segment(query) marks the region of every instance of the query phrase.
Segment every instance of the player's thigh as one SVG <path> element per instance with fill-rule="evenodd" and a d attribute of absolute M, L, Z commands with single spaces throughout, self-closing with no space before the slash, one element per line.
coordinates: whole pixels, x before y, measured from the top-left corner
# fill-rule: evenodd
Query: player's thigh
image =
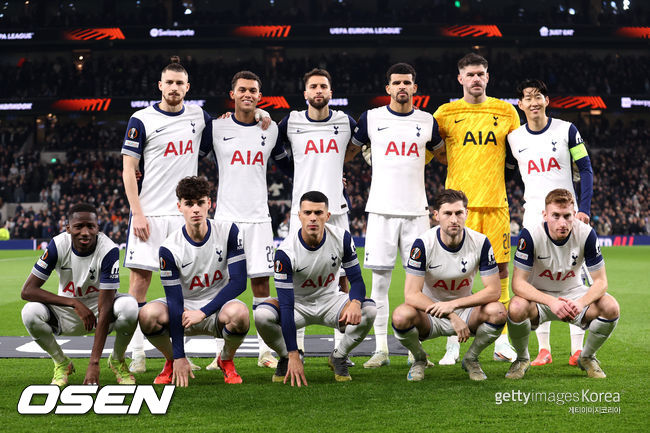
<path fill-rule="evenodd" d="M 597 318 L 600 317 L 607 319 L 616 319 L 620 314 L 620 308 L 618 303 L 614 297 L 606 293 L 599 299 L 588 307 L 585 314 L 584 320 L 588 323 Z"/>
<path fill-rule="evenodd" d="M 492 302 L 482 305 L 473 307 L 472 311 L 469 317 L 468 324 L 469 328 L 473 333 L 483 323 L 487 322 L 500 325 L 505 322 L 507 314 L 505 307 L 501 302 Z"/>
<path fill-rule="evenodd" d="M 65 306 L 53 305 L 50 304 L 46 306 L 54 316 L 50 319 L 57 324 L 55 331 L 55 335 L 78 336 L 86 335 L 88 333 L 83 322 L 79 316 L 75 313 L 74 308 Z M 93 302 L 89 303 L 83 302 L 95 315 L 97 318 L 97 299 Z"/>
<path fill-rule="evenodd" d="M 406 268 L 407 263 L 412 246 L 415 240 L 425 233 L 430 228 L 428 215 L 422 215 L 424 216 L 406 217 L 403 218 L 400 226 L 400 235 L 399 244 L 400 256 L 402 261 L 402 265 Z"/>
<path fill-rule="evenodd" d="M 236 223 L 239 229 L 243 239 L 246 258 L 247 273 L 249 278 L 266 277 L 273 275 L 273 263 L 274 247 L 272 227 L 270 222 L 262 223 Z"/>
<path fill-rule="evenodd" d="M 129 229 L 127 237 L 126 250 L 124 262 L 124 266 L 128 268 L 134 268 L 152 271 L 157 271 L 159 268 L 159 249 L 164 240 L 175 230 L 181 227 L 184 223 L 183 216 L 168 216 L 146 217 L 150 227 L 150 234 L 147 240 L 143 241 L 134 235 L 133 231 Z"/>
<path fill-rule="evenodd" d="M 369 213 L 366 234 L 364 267 L 368 269 L 377 270 L 392 270 L 394 266 L 396 257 L 399 240 L 400 218 L 387 216 L 373 213 Z"/>
<path fill-rule="evenodd" d="M 427 314 L 427 319 L 429 322 L 429 333 L 423 338 L 420 340 L 430 339 L 443 336 L 450 336 L 457 335 L 449 319 L 445 318 L 438 318 Z M 469 308 L 454 310 L 467 324 L 472 307 Z"/>
<path fill-rule="evenodd" d="M 483 229 L 482 233 L 488 237 L 493 249 L 497 263 L 508 263 L 510 260 L 511 241 L 510 236 L 510 220 L 508 208 L 490 208 L 484 212 L 483 218 Z"/>

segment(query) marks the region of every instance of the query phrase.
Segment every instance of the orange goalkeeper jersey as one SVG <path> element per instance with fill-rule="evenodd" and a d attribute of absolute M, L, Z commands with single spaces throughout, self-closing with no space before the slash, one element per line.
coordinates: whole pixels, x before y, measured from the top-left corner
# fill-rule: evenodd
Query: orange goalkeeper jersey
<path fill-rule="evenodd" d="M 478 104 L 469 104 L 462 99 L 441 105 L 433 115 L 438 123 L 440 135 L 445 141 L 448 165 L 445 187 L 463 191 L 467 195 L 470 207 L 491 207 L 495 208 L 508 207 L 506 195 L 504 174 L 506 151 L 506 135 L 520 126 L 518 113 L 512 104 L 489 96 L 485 102 Z"/>

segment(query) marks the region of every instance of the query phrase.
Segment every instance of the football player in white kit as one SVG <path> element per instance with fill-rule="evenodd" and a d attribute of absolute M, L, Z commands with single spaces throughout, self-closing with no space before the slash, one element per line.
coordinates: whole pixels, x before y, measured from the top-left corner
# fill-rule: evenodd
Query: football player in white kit
<path fill-rule="evenodd" d="M 247 254 L 247 272 L 250 279 L 253 293 L 253 309 L 270 295 L 269 284 L 269 276 L 273 274 L 273 261 L 274 247 L 271 220 L 268 205 L 267 168 L 271 158 L 283 171 L 288 171 L 289 158 L 278 138 L 278 127 L 274 121 L 266 131 L 255 120 L 255 108 L 261 99 L 261 81 L 257 75 L 249 71 L 240 71 L 233 76 L 230 96 L 235 105 L 235 114 L 227 118 L 213 120 L 211 125 L 213 149 L 216 158 L 219 175 L 219 184 L 215 215 L 215 220 L 236 223 L 240 231 Z M 269 348 L 258 334 L 259 354 L 257 366 L 273 368 L 277 367 L 277 360 L 273 357 Z"/>
<path fill-rule="evenodd" d="M 485 235 L 465 227 L 465 222 L 468 212 L 466 195 L 461 191 L 446 189 L 437 194 L 433 215 L 439 226 L 429 229 L 414 241 L 407 263 L 405 286 L 405 303 L 395 309 L 392 316 L 392 323 L 396 338 L 413 354 L 414 360 L 407 375 L 408 381 L 419 381 L 423 379 L 427 360 L 421 341 L 442 336 L 457 335 L 460 342 L 467 341 L 470 335 L 474 335 L 474 341 L 464 356 L 461 365 L 469 374 L 471 380 L 479 381 L 487 379 L 478 360 L 480 353 L 498 338 L 506 322 L 506 309 L 499 299 L 501 290 L 498 269 L 491 244 Z M 484 288 L 472 294 L 473 279 L 479 271 Z"/>
<path fill-rule="evenodd" d="M 507 138 L 508 144 L 507 169 L 513 169 L 517 166 L 525 187 L 523 227 L 530 229 L 541 223 L 544 199 L 547 193 L 556 188 L 565 188 L 576 197 L 573 181 L 573 161 L 579 170 L 580 180 L 580 192 L 576 218 L 584 223 L 589 224 L 593 182 L 593 173 L 590 159 L 581 136 L 573 124 L 556 118 L 551 118 L 546 115 L 546 108 L 549 104 L 547 85 L 539 80 L 525 80 L 517 86 L 518 102 L 519 107 L 525 115 L 528 122 L 509 134 Z M 544 365 L 552 362 L 550 342 L 550 321 L 542 324 L 536 330 L 539 346 L 539 354 L 530 365 Z M 584 329 L 569 323 L 571 338 L 571 355 L 568 364 L 576 365 L 583 345 Z M 583 275 L 588 278 L 588 273 L 583 266 Z"/>
<path fill-rule="evenodd" d="M 405 63 L 397 63 L 388 69 L 386 91 L 391 96 L 390 105 L 366 111 L 361 115 L 353 136 L 349 159 L 361 150 L 362 145 L 370 143 L 372 163 L 372 179 L 366 210 L 369 214 L 367 225 L 364 267 L 372 270 L 372 288 L 371 297 L 377 304 L 377 318 L 375 322 L 376 351 L 364 365 L 365 368 L 377 368 L 390 363 L 388 352 L 387 333 L 389 313 L 388 292 L 398 250 L 401 254 L 402 264 L 406 266 L 410 249 L 415 239 L 429 228 L 429 212 L 425 190 L 424 174 L 426 149 L 432 151 L 444 145 L 438 133 L 437 122 L 430 113 L 413 109 L 413 95 L 417 92 L 416 73 L 412 66 Z"/>
<path fill-rule="evenodd" d="M 29 333 L 40 347 L 50 355 L 54 362 L 54 375 L 51 383 L 63 387 L 68 383 L 68 376 L 75 371 L 73 364 L 56 341 L 55 335 L 85 335 L 94 331 L 93 345 L 89 363 L 83 383 L 91 385 L 99 385 L 99 362 L 108 334 L 115 329 L 116 337 L 112 354 L 108 357 L 108 364 L 120 384 L 135 384 L 135 379 L 130 373 L 124 359 L 126 349 L 136 327 L 138 311 L 137 302 L 132 296 L 117 293 L 119 286 L 119 252 L 117 247 L 109 238 L 99 231 L 97 212 L 93 205 L 82 203 L 71 206 L 66 231 L 54 237 L 33 268 L 22 289 L 21 298 L 29 302 L 22 308 L 22 319 Z M 59 274 L 59 284 L 58 295 L 41 288 L 54 270 Z"/>
<path fill-rule="evenodd" d="M 246 259 L 238 228 L 234 223 L 206 219 L 211 206 L 210 185 L 206 180 L 195 176 L 182 179 L 176 189 L 177 205 L 184 218 L 185 225 L 173 232 L 163 243 L 159 251 L 160 274 L 166 297 L 154 300 L 143 307 L 139 314 L 140 325 L 150 342 L 162 352 L 166 359 L 163 371 L 154 379 L 155 384 L 174 384 L 187 387 L 190 376 L 194 377 L 190 364 L 184 353 L 184 335 L 209 335 L 224 339 L 224 346 L 216 362 L 224 375 L 224 382 L 232 384 L 241 383 L 242 379 L 236 371 L 233 360 L 236 351 L 243 341 L 249 328 L 249 317 L 248 306 L 235 298 L 246 290 Z"/>
<path fill-rule="evenodd" d="M 328 199 L 321 191 L 309 191 L 300 198 L 300 213 L 301 229 L 293 233 L 281 243 L 275 254 L 275 270 L 274 277 L 278 298 L 269 299 L 258 306 L 254 313 L 255 323 L 259 332 L 280 357 L 276 370 L 272 378 L 273 382 L 286 382 L 289 378 L 292 386 L 308 385 L 296 340 L 296 329 L 312 324 L 339 328 L 344 335 L 339 345 L 330 355 L 328 361 L 330 367 L 334 372 L 336 381 L 351 381 L 346 360 L 350 352 L 366 337 L 372 326 L 376 313 L 375 302 L 365 297 L 366 292 L 352 237 L 348 231 L 326 223 L 330 216 L 328 209 Z M 340 267 L 344 267 L 351 286 L 349 294 L 339 291 L 338 278 Z"/>
<path fill-rule="evenodd" d="M 158 86 L 162 94 L 161 101 L 135 113 L 130 118 L 121 152 L 123 156 L 123 181 L 131 212 L 124 266 L 130 269 L 129 282 L 129 293 L 135 297 L 140 307 L 146 304 L 146 294 L 151 281 L 152 271 L 158 270 L 158 248 L 170 233 L 183 225 L 183 218 L 176 206 L 175 187 L 182 178 L 189 175 L 196 175 L 201 143 L 210 139 L 210 116 L 200 106 L 184 104 L 184 98 L 190 87 L 187 70 L 179 63 L 178 57 L 173 57 L 172 62 L 163 69 Z M 144 335 L 137 329 L 131 345 L 132 353 L 131 372 L 140 373 L 146 371 L 144 344 Z M 136 171 L 143 173 L 140 189 L 136 177 Z"/>
<path fill-rule="evenodd" d="M 328 197 L 331 216 L 328 223 L 349 231 L 348 206 L 344 196 L 342 183 L 344 159 L 352 133 L 356 125 L 356 121 L 344 112 L 331 109 L 328 104 L 332 96 L 331 77 L 327 70 L 315 68 L 304 75 L 303 80 L 305 85 L 304 96 L 308 106 L 306 110 L 294 110 L 278 124 L 280 140 L 290 143 L 293 157 L 293 186 L 290 228 L 291 235 L 302 227 L 298 216 L 301 196 L 308 191 L 321 191 Z M 298 333 L 298 348 L 304 352 L 304 327 Z M 341 289 L 347 292 L 347 282 L 343 269 L 339 282 Z M 335 347 L 337 347 L 343 335 L 335 327 Z"/>
<path fill-rule="evenodd" d="M 547 321 L 561 320 L 589 330 L 584 347 L 578 359 L 578 366 L 593 378 L 606 378 L 595 355 L 616 327 L 621 310 L 615 298 L 607 293 L 608 283 L 603 258 L 601 254 L 596 233 L 590 226 L 577 219 L 572 193 L 566 189 L 553 189 L 545 198 L 544 222 L 522 230 L 514 260 L 514 272 L 512 288 L 515 295 L 511 300 L 508 312 L 508 324 L 512 343 L 517 353 L 517 359 L 506 374 L 506 378 L 521 379 L 525 374 L 530 364 L 528 345 L 530 330 Z M 593 279 L 591 287 L 584 286 L 580 273 L 584 261 Z"/>

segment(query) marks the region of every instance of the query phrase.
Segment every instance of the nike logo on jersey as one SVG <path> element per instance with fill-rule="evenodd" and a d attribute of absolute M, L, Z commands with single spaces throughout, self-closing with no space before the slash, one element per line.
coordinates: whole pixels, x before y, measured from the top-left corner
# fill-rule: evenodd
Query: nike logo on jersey
<path fill-rule="evenodd" d="M 232 139 L 236 137 L 223 137 L 223 141 L 227 141 Z"/>
<path fill-rule="evenodd" d="M 386 129 L 390 127 L 381 127 L 383 128 L 378 127 L 377 130 L 377 131 L 381 131 Z"/>
<path fill-rule="evenodd" d="M 549 256 L 545 257 L 537 256 L 537 259 L 541 260 L 548 259 L 551 257 Z"/>
<path fill-rule="evenodd" d="M 522 149 L 520 149 L 519 148 L 518 153 L 522 153 L 524 151 L 528 149 L 526 148 Z"/>
<path fill-rule="evenodd" d="M 308 266 L 304 266 L 306 267 L 296 269 L 296 272 L 300 272 L 305 270 L 305 268 L 306 270 Z"/>
<path fill-rule="evenodd" d="M 188 266 L 194 262 L 190 262 L 186 264 L 182 264 L 182 268 L 184 268 Z"/>
<path fill-rule="evenodd" d="M 454 120 L 454 123 L 458 123 L 466 119 L 464 118 L 462 119 Z"/>
<path fill-rule="evenodd" d="M 157 133 L 158 133 L 167 128 L 167 126 L 165 126 L 160 128 L 159 128 L 154 131 Z"/>
<path fill-rule="evenodd" d="M 429 269 L 433 269 L 443 266 L 441 265 L 438 265 L 434 266 L 429 266 Z"/>

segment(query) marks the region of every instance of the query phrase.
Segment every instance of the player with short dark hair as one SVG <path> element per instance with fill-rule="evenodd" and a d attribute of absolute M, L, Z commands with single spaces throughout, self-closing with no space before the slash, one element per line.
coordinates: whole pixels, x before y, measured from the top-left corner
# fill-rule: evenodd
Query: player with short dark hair
<path fill-rule="evenodd" d="M 132 296 L 117 293 L 119 286 L 119 252 L 117 246 L 99 230 L 96 207 L 87 203 L 77 203 L 69 209 L 66 231 L 54 237 L 34 266 L 22 289 L 21 298 L 29 301 L 22 309 L 22 319 L 28 331 L 35 341 L 54 360 L 54 375 L 51 383 L 62 387 L 68 384 L 68 376 L 74 372 L 72 360 L 66 356 L 56 340 L 54 335 L 86 335 L 94 331 L 93 346 L 83 384 L 99 385 L 99 363 L 108 333 L 115 329 L 116 335 L 113 351 L 107 362 L 120 384 L 135 384 L 135 378 L 130 374 L 124 358 L 125 351 L 137 324 L 137 303 Z M 54 269 L 59 276 L 59 287 L 57 295 L 41 288 Z"/>
<path fill-rule="evenodd" d="M 418 236 L 429 228 L 429 211 L 425 190 L 424 171 L 426 149 L 431 151 L 444 145 L 438 134 L 438 124 L 430 114 L 413 108 L 413 96 L 417 91 L 414 69 L 409 64 L 399 63 L 388 68 L 388 80 L 385 90 L 391 96 L 389 105 L 369 110 L 361 115 L 353 136 L 351 149 L 346 159 L 350 159 L 360 151 L 362 146 L 370 143 L 372 166 L 372 180 L 366 210 L 369 214 L 367 226 L 364 267 L 372 270 L 372 289 L 371 296 L 377 304 L 377 318 L 375 322 L 376 347 L 373 356 L 364 364 L 364 368 L 376 368 L 390 364 L 387 339 L 389 312 L 388 292 L 397 252 L 401 252 L 402 264 L 406 266 L 411 245 Z"/>
<path fill-rule="evenodd" d="M 574 163 L 579 171 L 580 192 L 576 218 L 588 225 L 593 191 L 593 172 L 589 156 L 582 137 L 573 123 L 547 116 L 546 111 L 550 101 L 547 86 L 543 81 L 536 79 L 526 79 L 517 85 L 518 105 L 525 115 L 528 122 L 509 134 L 507 138 L 508 142 L 506 168 L 514 171 L 517 167 L 524 184 L 524 206 L 523 227 L 531 229 L 542 222 L 543 203 L 547 192 L 557 188 L 565 188 L 577 197 L 574 185 Z M 540 324 L 536 331 L 539 345 L 539 354 L 530 365 L 544 365 L 552 362 L 550 339 L 550 321 Z M 576 365 L 583 345 L 584 329 L 569 323 L 571 338 L 571 354 L 569 360 L 569 365 Z M 583 266 L 582 274 L 586 281 L 590 279 L 588 270 Z"/>
<path fill-rule="evenodd" d="M 498 270 L 490 242 L 485 235 L 465 227 L 468 199 L 462 191 L 446 189 L 436 196 L 433 215 L 439 225 L 428 230 L 414 241 L 407 264 L 405 286 L 405 302 L 394 310 L 392 320 L 396 338 L 414 355 L 414 361 L 407 375 L 409 381 L 423 380 L 427 359 L 421 341 L 442 336 L 456 335 L 462 343 L 473 335 L 474 341 L 463 358 L 462 365 L 469 374 L 470 379 L 478 381 L 487 379 L 478 360 L 480 353 L 497 339 L 506 321 L 506 308 L 498 301 L 500 292 Z M 479 271 L 484 288 L 472 294 L 473 278 Z"/>
<path fill-rule="evenodd" d="M 342 182 L 345 155 L 350 149 L 349 142 L 356 123 L 350 116 L 342 111 L 332 109 L 328 106 L 332 96 L 332 83 L 330 73 L 323 69 L 315 68 L 304 74 L 304 97 L 307 102 L 307 110 L 292 110 L 278 125 L 280 140 L 290 144 L 293 157 L 293 185 L 291 214 L 289 227 L 291 233 L 296 232 L 301 226 L 299 218 L 300 198 L 307 191 L 320 191 L 328 197 L 330 203 L 329 208 L 331 215 L 329 222 L 349 232 L 348 207 Z M 304 351 L 304 328 L 298 332 L 298 348 Z M 339 283 L 344 292 L 349 288 L 342 268 Z M 335 329 L 335 348 L 341 340 L 342 334 Z"/>
<path fill-rule="evenodd" d="M 507 307 L 509 296 L 508 264 L 510 260 L 510 220 L 505 185 L 506 136 L 520 125 L 518 113 L 510 103 L 486 95 L 486 88 L 489 81 L 488 62 L 484 57 L 470 52 L 458 61 L 458 81 L 463 89 L 463 97 L 456 101 L 444 104 L 433 114 L 440 127 L 440 134 L 446 144 L 435 150 L 435 156 L 440 162 L 448 165 L 445 187 L 464 191 L 469 200 L 467 227 L 486 235 L 493 246 L 501 280 L 501 301 Z M 495 342 L 494 360 L 511 361 L 515 356 L 504 328 L 503 335 Z M 454 364 L 459 358 L 459 345 L 455 338 L 448 338 L 446 355 L 440 360 L 441 364 Z"/>
<path fill-rule="evenodd" d="M 246 257 L 237 226 L 233 223 L 217 221 L 207 219 L 208 211 L 211 207 L 210 188 L 208 181 L 195 176 L 182 179 L 176 189 L 178 210 L 183 214 L 185 223 L 183 227 L 173 232 L 162 244 L 159 251 L 160 274 L 166 297 L 154 300 L 142 308 L 139 315 L 140 326 L 151 343 L 162 352 L 166 359 L 163 371 L 154 379 L 155 384 L 174 384 L 187 387 L 190 377 L 194 377 L 190 364 L 185 355 L 183 335 L 210 335 L 224 339 L 224 346 L 217 360 L 218 367 L 223 371 L 225 383 L 241 383 L 242 379 L 236 371 L 233 361 L 234 354 L 243 341 L 249 329 L 249 315 L 247 306 L 236 298 L 246 289 Z"/>
<path fill-rule="evenodd" d="M 530 364 L 528 345 L 530 330 L 547 321 L 560 320 L 590 330 L 578 360 L 578 366 L 594 379 L 606 377 L 594 355 L 609 337 L 618 323 L 620 308 L 615 298 L 607 293 L 608 283 L 603 259 L 595 230 L 576 218 L 575 204 L 572 193 L 565 189 L 560 188 L 550 191 L 545 197 L 544 222 L 522 230 L 515 256 L 513 283 L 514 296 L 508 309 L 508 324 L 513 345 L 518 354 L 505 377 L 511 379 L 522 379 Z M 593 284 L 589 287 L 585 286 L 580 276 L 580 271 L 584 261 L 593 279 Z"/>
<path fill-rule="evenodd" d="M 219 187 L 214 219 L 218 221 L 236 223 L 239 229 L 247 255 L 246 263 L 248 276 L 251 280 L 254 309 L 270 295 L 269 276 L 273 274 L 273 253 L 274 249 L 273 234 L 268 204 L 267 167 L 272 159 L 283 171 L 288 171 L 289 158 L 282 144 L 278 139 L 278 127 L 274 121 L 266 131 L 255 121 L 255 110 L 262 97 L 260 77 L 249 71 L 241 71 L 234 75 L 230 97 L 235 103 L 235 114 L 227 118 L 215 119 L 211 123 L 213 149 L 216 159 L 219 178 Z M 259 353 L 257 366 L 275 368 L 277 362 L 264 342 L 258 334 Z M 212 363 L 208 368 L 214 368 Z"/>
<path fill-rule="evenodd" d="M 272 378 L 273 382 L 285 382 L 290 379 L 291 385 L 308 385 L 296 340 L 296 329 L 312 324 L 322 325 L 340 329 L 344 336 L 336 349 L 330 354 L 328 362 L 334 372 L 336 381 L 351 381 L 346 359 L 352 349 L 362 341 L 371 329 L 376 313 L 376 308 L 373 301 L 365 297 L 365 288 L 352 237 L 348 231 L 326 223 L 330 216 L 327 196 L 318 191 L 309 191 L 301 197 L 299 215 L 302 227 L 285 239 L 275 253 L 275 270 L 274 277 L 278 298 L 271 298 L 260 304 L 254 312 L 256 327 L 267 343 L 280 357 L 275 373 Z M 338 285 L 339 267 L 345 267 L 351 286 L 349 294 L 340 291 Z"/>

